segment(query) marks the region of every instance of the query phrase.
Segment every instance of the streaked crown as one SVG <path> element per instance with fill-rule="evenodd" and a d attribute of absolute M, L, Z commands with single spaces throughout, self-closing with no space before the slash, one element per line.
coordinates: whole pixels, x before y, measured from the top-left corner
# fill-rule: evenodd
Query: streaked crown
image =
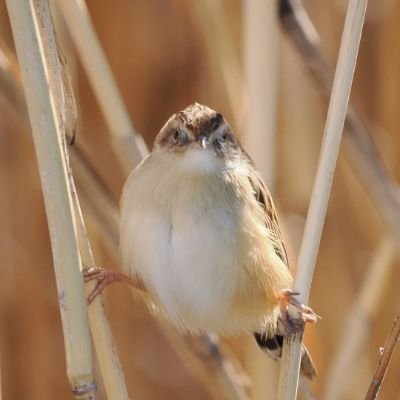
<path fill-rule="evenodd" d="M 238 148 L 239 144 L 233 134 L 229 125 L 221 114 L 208 107 L 198 103 L 194 103 L 183 110 L 175 114 L 169 119 L 155 139 L 154 150 L 161 149 L 182 153 L 190 148 L 199 148 L 211 150 L 220 156 L 225 156 Z"/>

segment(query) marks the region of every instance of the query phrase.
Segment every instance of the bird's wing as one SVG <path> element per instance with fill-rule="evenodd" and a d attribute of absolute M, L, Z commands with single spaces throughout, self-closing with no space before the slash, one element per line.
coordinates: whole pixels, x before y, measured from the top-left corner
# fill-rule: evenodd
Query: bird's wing
<path fill-rule="evenodd" d="M 271 196 L 260 174 L 255 168 L 249 156 L 248 156 L 253 168 L 250 169 L 251 173 L 249 179 L 254 191 L 255 198 L 263 208 L 265 214 L 266 224 L 270 232 L 276 254 L 280 257 L 283 262 L 288 266 L 288 260 L 286 250 L 282 238 L 280 230 L 275 207 Z M 284 330 L 280 329 L 278 324 L 276 334 L 270 336 L 265 332 L 254 332 L 254 336 L 259 347 L 265 351 L 271 357 L 275 360 L 281 358 Z M 306 347 L 302 345 L 301 369 L 301 373 L 306 377 L 312 380 L 316 379 L 318 374 L 314 363 Z"/>
<path fill-rule="evenodd" d="M 283 262 L 288 266 L 288 259 L 286 250 L 283 242 L 282 237 L 279 226 L 276 210 L 271 196 L 258 171 L 254 169 L 251 170 L 253 171 L 249 177 L 250 182 L 253 188 L 256 199 L 262 207 L 265 213 L 266 224 L 271 234 L 271 237 L 276 254 L 280 257 Z"/>

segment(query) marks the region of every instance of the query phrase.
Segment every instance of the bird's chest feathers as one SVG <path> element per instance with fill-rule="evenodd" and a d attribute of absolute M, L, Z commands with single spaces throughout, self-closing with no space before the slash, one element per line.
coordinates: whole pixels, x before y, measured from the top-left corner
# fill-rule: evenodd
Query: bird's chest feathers
<path fill-rule="evenodd" d="M 155 300 L 176 324 L 193 331 L 207 330 L 236 332 L 242 329 L 250 329 L 258 323 L 266 311 L 265 298 L 265 285 L 268 279 L 269 254 L 273 252 L 272 247 L 266 244 L 263 217 L 255 218 L 248 208 L 255 205 L 248 199 L 253 197 L 252 192 L 247 198 L 229 178 L 222 174 L 177 174 L 167 168 L 159 170 L 157 184 L 147 184 L 155 181 L 146 177 L 146 168 L 129 182 L 129 188 L 124 195 L 122 210 L 121 245 L 125 266 L 129 268 L 129 273 L 140 276 Z M 251 310 L 240 308 L 245 304 L 250 304 Z"/>
<path fill-rule="evenodd" d="M 131 272 L 139 274 L 157 297 L 170 316 L 186 320 L 196 315 L 203 315 L 210 319 L 218 319 L 222 312 L 227 312 L 238 285 L 244 272 L 238 256 L 238 230 L 240 207 L 234 188 L 218 175 L 187 174 L 168 178 L 164 175 L 157 187 L 147 189 L 152 192 L 147 193 L 143 202 L 138 199 L 138 190 L 132 197 L 130 217 L 126 227 L 121 231 L 121 241 L 125 236 L 130 243 L 126 246 L 132 253 L 128 262 L 131 267 Z"/>
<path fill-rule="evenodd" d="M 220 317 L 222 311 L 227 312 L 237 287 L 242 271 L 237 253 L 237 239 L 238 207 L 231 191 L 220 179 L 215 179 L 199 177 L 182 181 L 175 194 L 173 203 L 169 205 L 169 212 L 159 216 L 165 221 L 161 225 L 169 226 L 169 233 L 162 238 L 164 250 L 168 257 L 157 264 L 155 273 L 165 278 L 158 281 L 157 291 L 164 305 L 168 304 L 170 313 L 175 313 L 186 321 L 197 315 L 216 319 Z"/>
<path fill-rule="evenodd" d="M 233 197 L 229 203 L 228 198 L 232 196 L 222 183 L 210 182 L 199 185 L 192 184 L 185 187 L 177 197 L 171 215 L 172 230 L 170 240 L 170 257 L 169 268 L 176 280 L 181 296 L 201 313 L 211 315 L 216 307 L 227 307 L 236 289 L 242 270 L 237 252 L 237 241 L 238 207 Z"/>

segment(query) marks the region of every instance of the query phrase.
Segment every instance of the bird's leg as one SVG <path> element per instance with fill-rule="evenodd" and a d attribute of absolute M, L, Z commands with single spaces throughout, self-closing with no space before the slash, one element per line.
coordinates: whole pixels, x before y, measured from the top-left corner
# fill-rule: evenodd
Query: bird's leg
<path fill-rule="evenodd" d="M 89 295 L 87 299 L 88 305 L 102 292 L 105 287 L 114 282 L 123 282 L 137 289 L 144 291 L 146 290 L 142 281 L 130 277 L 126 275 L 119 272 L 108 270 L 102 268 L 94 267 L 96 268 L 85 269 L 83 272 L 84 282 L 86 283 L 93 280 L 97 280 L 95 287 Z"/>
<path fill-rule="evenodd" d="M 281 321 L 285 329 L 288 334 L 296 333 L 302 330 L 305 323 L 314 323 L 318 321 L 321 317 L 316 314 L 310 307 L 306 306 L 297 300 L 294 296 L 298 295 L 298 292 L 294 292 L 289 289 L 284 289 L 281 293 L 279 297 L 280 304 L 281 310 Z M 301 318 L 292 318 L 289 314 L 287 309 L 290 304 L 301 312 Z"/>

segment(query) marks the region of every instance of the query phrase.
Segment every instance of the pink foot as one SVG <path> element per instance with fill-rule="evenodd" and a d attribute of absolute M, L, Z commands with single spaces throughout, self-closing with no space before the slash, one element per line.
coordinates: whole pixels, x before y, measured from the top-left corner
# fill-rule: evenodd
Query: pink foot
<path fill-rule="evenodd" d="M 98 280 L 93 290 L 88 297 L 87 301 L 89 305 L 101 292 L 102 292 L 104 288 L 112 283 L 117 282 L 124 282 L 131 286 L 141 290 L 145 291 L 145 288 L 142 282 L 138 280 L 135 280 L 128 276 L 121 273 L 96 267 L 95 268 L 85 269 L 83 272 L 84 282 L 86 283 L 93 280 Z"/>
<path fill-rule="evenodd" d="M 321 317 L 314 312 L 310 307 L 306 306 L 298 301 L 294 296 L 300 294 L 289 289 L 284 289 L 281 293 L 280 297 L 281 311 L 281 321 L 287 333 L 295 333 L 300 331 L 303 327 L 305 323 L 316 323 Z M 287 310 L 288 305 L 291 305 L 300 311 L 302 318 L 300 319 L 291 318 Z"/>

